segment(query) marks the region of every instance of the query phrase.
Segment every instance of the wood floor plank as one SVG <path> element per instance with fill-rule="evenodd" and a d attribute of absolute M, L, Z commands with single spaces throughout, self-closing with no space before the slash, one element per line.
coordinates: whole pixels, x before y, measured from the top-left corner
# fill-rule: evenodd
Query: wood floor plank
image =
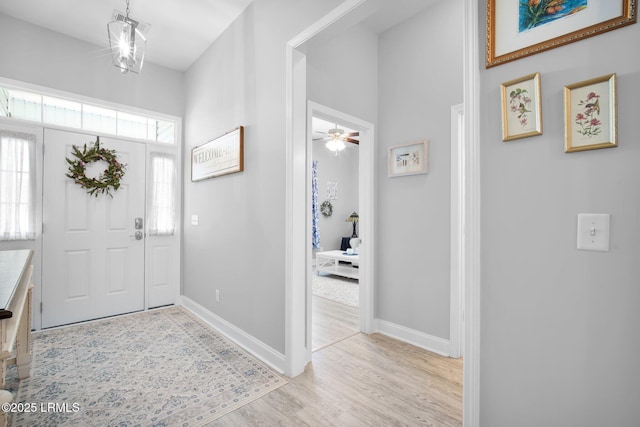
<path fill-rule="evenodd" d="M 446 426 L 457 427 L 462 425 L 462 361 L 441 356 L 379 334 L 357 334 L 313 353 L 313 360 L 304 373 L 290 380 L 288 384 L 214 422 L 211 426 L 413 426 Z"/>
<path fill-rule="evenodd" d="M 314 295 L 312 298 L 312 350 L 314 351 L 353 335 L 359 332 L 359 317 L 358 308 L 353 307 Z"/>

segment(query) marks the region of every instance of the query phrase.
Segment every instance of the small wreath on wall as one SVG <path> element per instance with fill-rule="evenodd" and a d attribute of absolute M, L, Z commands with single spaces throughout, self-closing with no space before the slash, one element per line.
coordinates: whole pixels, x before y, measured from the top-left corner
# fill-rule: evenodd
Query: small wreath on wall
<path fill-rule="evenodd" d="M 115 150 L 108 150 L 100 146 L 99 138 L 98 136 L 95 142 L 90 148 L 86 143 L 81 151 L 76 145 L 72 145 L 72 159 L 66 158 L 69 167 L 67 177 L 73 179 L 75 183 L 86 189 L 89 195 L 97 197 L 101 194 L 106 194 L 113 198 L 111 191 L 117 191 L 120 187 L 120 182 L 125 173 L 126 165 L 119 162 Z M 91 163 L 97 162 L 102 160 L 108 164 L 107 168 L 97 177 L 92 178 L 86 177 L 86 166 Z"/>
<path fill-rule="evenodd" d="M 321 212 L 324 217 L 329 217 L 331 216 L 333 211 L 333 207 L 330 201 L 326 200 L 321 204 L 320 209 Z"/>

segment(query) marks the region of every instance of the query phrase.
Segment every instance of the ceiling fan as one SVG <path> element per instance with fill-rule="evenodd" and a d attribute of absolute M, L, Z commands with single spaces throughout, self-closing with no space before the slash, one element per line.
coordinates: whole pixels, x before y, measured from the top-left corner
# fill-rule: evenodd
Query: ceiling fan
<path fill-rule="evenodd" d="M 325 132 L 319 131 L 313 131 L 313 141 L 327 141 L 325 145 L 329 150 L 337 153 L 345 148 L 345 142 L 357 145 L 359 145 L 359 140 L 353 138 L 359 136 L 359 132 L 355 132 L 345 133 L 343 129 L 336 127 Z"/>

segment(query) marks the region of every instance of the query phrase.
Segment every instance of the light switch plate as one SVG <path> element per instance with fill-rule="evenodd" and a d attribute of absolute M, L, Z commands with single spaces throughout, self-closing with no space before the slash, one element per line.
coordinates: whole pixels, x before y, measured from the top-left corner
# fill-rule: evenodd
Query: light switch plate
<path fill-rule="evenodd" d="M 578 214 L 577 229 L 577 249 L 581 250 L 600 251 L 609 251 L 610 237 L 610 214 Z"/>
<path fill-rule="evenodd" d="M 194 215 L 191 216 L 191 225 L 196 226 L 200 225 L 199 224 L 199 216 L 194 214 Z"/>

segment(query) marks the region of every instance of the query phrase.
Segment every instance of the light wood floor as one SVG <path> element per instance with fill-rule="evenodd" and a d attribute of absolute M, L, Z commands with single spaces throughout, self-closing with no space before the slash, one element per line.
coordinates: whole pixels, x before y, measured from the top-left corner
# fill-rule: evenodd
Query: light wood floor
<path fill-rule="evenodd" d="M 320 349 L 314 352 L 312 362 L 303 374 L 289 380 L 288 384 L 245 406 L 215 421 L 210 426 L 336 426 L 344 427 L 361 426 L 462 426 L 462 361 L 443 357 L 379 334 L 368 335 L 348 332 L 348 336 L 329 346 L 314 342 Z M 332 318 L 331 305 L 314 299 L 314 310 L 324 311 Z M 330 326 L 325 338 L 319 338 L 323 343 L 331 336 L 338 336 L 340 326 Z"/>
<path fill-rule="evenodd" d="M 325 298 L 313 295 L 312 300 L 312 350 L 315 351 L 358 333 L 359 331 L 359 315 L 358 308 L 335 302 Z"/>

